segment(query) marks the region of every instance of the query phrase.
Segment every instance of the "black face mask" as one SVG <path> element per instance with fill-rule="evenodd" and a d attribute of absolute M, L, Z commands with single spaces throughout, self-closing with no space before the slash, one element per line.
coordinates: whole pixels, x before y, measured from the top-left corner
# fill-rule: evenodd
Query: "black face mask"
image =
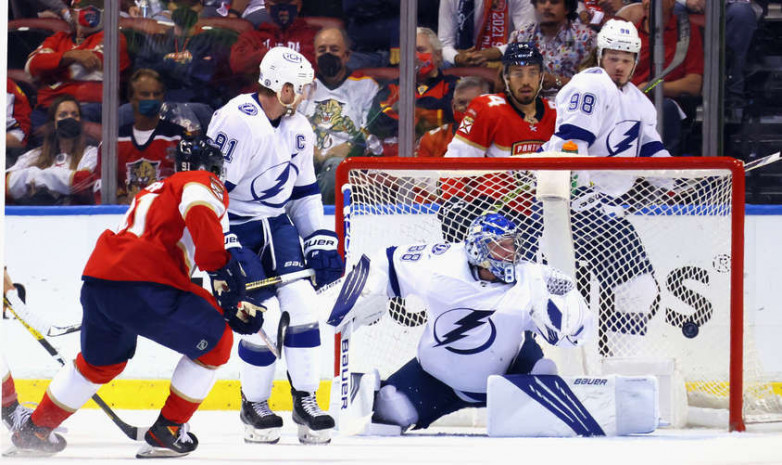
<path fill-rule="evenodd" d="M 56 135 L 60 138 L 69 139 L 77 137 L 81 134 L 82 130 L 82 125 L 80 121 L 73 118 L 64 118 L 66 119 L 59 120 L 56 124 Z"/>
<path fill-rule="evenodd" d="M 278 4 L 268 6 L 268 12 L 272 20 L 282 28 L 286 28 L 288 26 L 294 21 L 298 13 L 296 5 L 290 4 Z M 287 18 L 283 20 L 281 13 L 283 12 L 287 12 Z"/>
<path fill-rule="evenodd" d="M 189 7 L 184 5 L 179 7 L 173 11 L 171 16 L 172 20 L 175 24 L 181 28 L 186 31 L 193 27 L 198 20 L 198 13 L 193 10 Z"/>
<path fill-rule="evenodd" d="M 326 53 L 318 57 L 317 60 L 318 73 L 324 77 L 328 78 L 332 78 L 338 75 L 342 69 L 342 63 L 339 57 L 330 53 Z"/>

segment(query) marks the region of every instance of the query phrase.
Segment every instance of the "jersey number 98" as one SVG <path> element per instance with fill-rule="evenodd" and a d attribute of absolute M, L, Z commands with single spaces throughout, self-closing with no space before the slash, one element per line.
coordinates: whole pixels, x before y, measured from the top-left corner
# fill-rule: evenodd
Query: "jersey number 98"
<path fill-rule="evenodd" d="M 596 97 L 590 93 L 575 93 L 571 96 L 567 110 L 572 111 L 579 110 L 588 115 L 592 115 L 596 101 Z"/>

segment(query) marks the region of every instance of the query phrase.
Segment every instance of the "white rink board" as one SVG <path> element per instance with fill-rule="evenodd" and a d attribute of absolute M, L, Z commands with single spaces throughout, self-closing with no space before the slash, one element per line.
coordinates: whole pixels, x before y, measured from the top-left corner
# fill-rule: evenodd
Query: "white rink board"
<path fill-rule="evenodd" d="M 103 230 L 119 223 L 123 215 L 110 215 L 46 216 L 6 216 L 5 233 L 6 257 L 8 269 L 13 279 L 27 285 L 29 309 L 59 325 L 80 321 L 81 309 L 79 303 L 80 275 L 96 239 Z M 745 308 L 756 321 L 758 351 L 766 372 L 782 376 L 782 358 L 778 357 L 782 344 L 779 337 L 782 331 L 782 287 L 778 284 L 782 271 L 782 245 L 777 236 L 782 228 L 782 216 L 748 216 L 746 228 L 745 293 Z M 1 331 L 4 352 L 16 378 L 49 378 L 56 372 L 58 365 L 35 341 L 21 326 L 6 320 Z M 132 379 L 157 379 L 169 377 L 179 355 L 141 338 L 136 355 L 121 377 Z M 322 378 L 330 379 L 332 371 L 332 332 L 321 324 L 323 349 Z M 78 334 L 52 339 L 67 356 L 75 355 L 78 350 Z M 699 224 L 694 224 L 681 229 L 682 242 L 669 245 L 670 256 L 675 256 L 676 247 L 688 247 L 685 238 L 697 241 Z M 233 357 L 229 364 L 218 372 L 221 379 L 238 379 L 238 368 Z M 659 272 L 666 273 L 665 266 L 653 257 Z M 712 283 L 719 283 L 722 275 L 714 271 Z M 710 266 L 709 258 L 704 258 L 704 267 Z M 286 379 L 281 368 L 277 378 Z M 333 216 L 327 216 L 328 224 L 333 224 Z M 393 228 L 404 227 L 398 223 L 387 227 Z M 725 301 L 714 305 L 728 305 Z"/>

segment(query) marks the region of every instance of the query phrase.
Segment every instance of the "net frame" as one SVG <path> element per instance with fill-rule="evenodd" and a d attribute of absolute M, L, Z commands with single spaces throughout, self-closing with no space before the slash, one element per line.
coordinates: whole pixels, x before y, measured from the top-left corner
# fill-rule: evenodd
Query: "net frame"
<path fill-rule="evenodd" d="M 746 426 L 743 416 L 744 311 L 743 306 L 744 232 L 745 194 L 745 172 L 742 161 L 727 157 L 627 158 L 537 156 L 533 157 L 493 158 L 438 158 L 434 159 L 414 158 L 348 158 L 338 166 L 336 174 L 337 184 L 335 218 L 336 233 L 343 239 L 339 244 L 340 254 L 345 255 L 345 232 L 346 189 L 349 172 L 353 170 L 446 170 L 472 171 L 499 170 L 545 170 L 549 171 L 566 170 L 570 171 L 585 170 L 636 171 L 655 170 L 729 170 L 732 178 L 730 223 L 731 227 L 730 247 L 731 255 L 730 331 L 729 390 L 728 408 L 729 412 L 728 427 L 730 431 L 744 431 Z M 339 378 L 341 370 L 340 333 L 335 338 L 334 374 Z"/>

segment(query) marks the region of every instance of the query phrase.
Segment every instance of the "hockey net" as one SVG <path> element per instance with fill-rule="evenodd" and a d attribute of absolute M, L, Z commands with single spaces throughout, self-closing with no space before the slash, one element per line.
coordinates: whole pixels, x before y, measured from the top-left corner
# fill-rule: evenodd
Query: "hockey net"
<path fill-rule="evenodd" d="M 685 407 L 729 412 L 729 428 L 743 430 L 745 421 L 777 420 L 782 409 L 773 381 L 765 375 L 754 346 L 752 318 L 742 308 L 744 189 L 744 171 L 740 162 L 725 158 L 678 158 L 656 159 L 570 158 L 544 153 L 542 157 L 499 159 L 408 159 L 350 158 L 338 169 L 337 224 L 348 263 L 367 253 L 392 245 L 462 240 L 468 224 L 478 214 L 499 211 L 513 218 L 524 232 L 526 259 L 549 262 L 576 276 L 579 289 L 599 319 L 597 337 L 584 348 L 552 355 L 566 374 L 644 374 L 644 367 L 670 366 L 670 383 L 683 378 Z M 403 301 L 389 300 L 387 313 L 378 323 L 360 328 L 351 336 L 349 366 L 351 372 L 378 370 L 383 380 L 415 356 L 418 340 L 426 323 L 426 310 L 414 296 Z M 592 184 L 614 179 L 632 188 L 618 198 L 597 193 Z M 550 192 L 551 179 L 558 179 L 560 203 L 546 204 L 540 199 Z M 337 357 L 335 371 L 348 362 Z M 547 354 L 554 353 L 541 342 Z"/>

